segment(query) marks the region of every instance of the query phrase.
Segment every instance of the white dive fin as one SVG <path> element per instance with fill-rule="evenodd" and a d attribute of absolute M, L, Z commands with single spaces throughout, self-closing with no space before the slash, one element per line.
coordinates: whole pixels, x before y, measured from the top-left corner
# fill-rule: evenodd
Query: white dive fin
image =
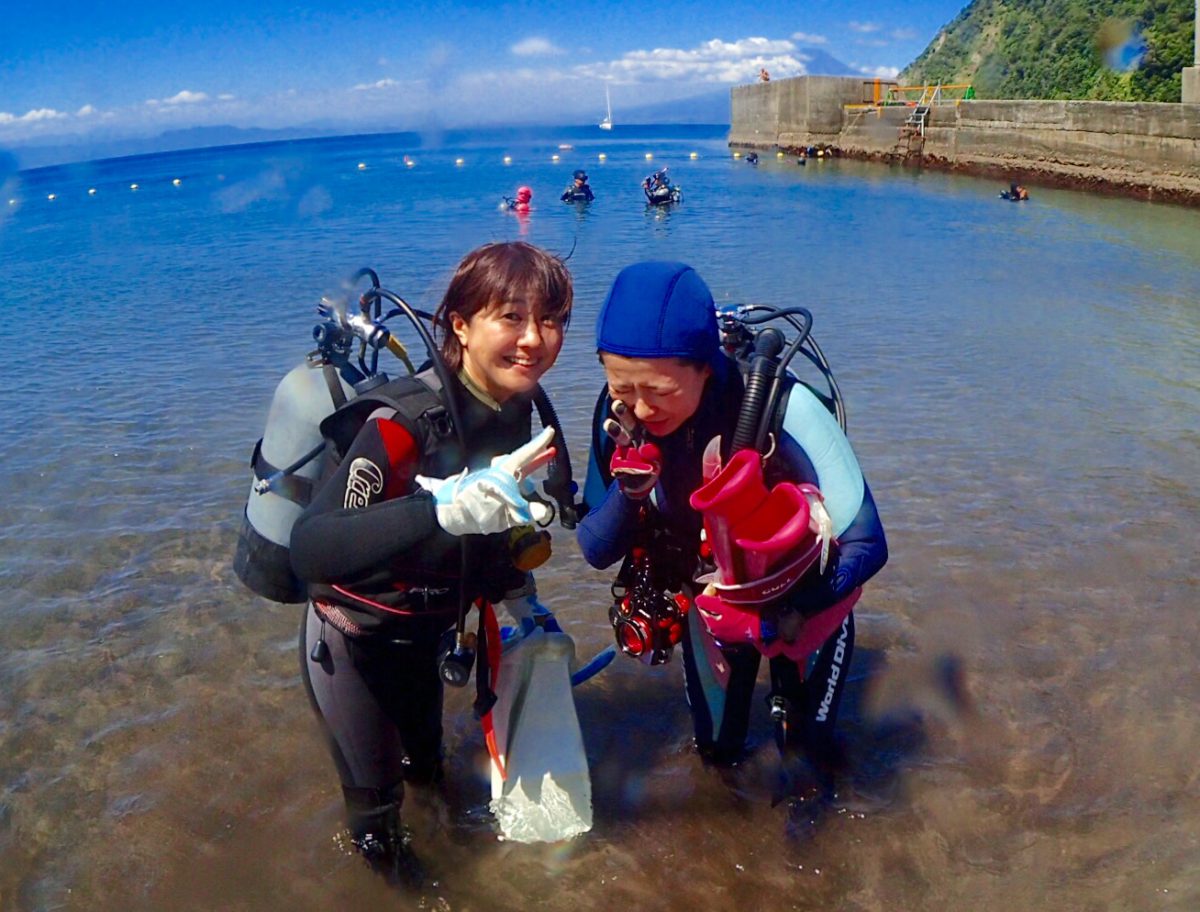
<path fill-rule="evenodd" d="M 592 825 L 591 789 L 588 766 L 572 692 L 570 666 L 574 657 L 574 642 L 567 634 L 536 627 L 526 635 L 514 637 L 505 642 L 495 689 L 497 701 L 492 709 L 495 743 L 504 772 L 492 759 L 492 811 L 505 838 L 521 842 L 552 842 L 567 839 L 589 830 Z"/>

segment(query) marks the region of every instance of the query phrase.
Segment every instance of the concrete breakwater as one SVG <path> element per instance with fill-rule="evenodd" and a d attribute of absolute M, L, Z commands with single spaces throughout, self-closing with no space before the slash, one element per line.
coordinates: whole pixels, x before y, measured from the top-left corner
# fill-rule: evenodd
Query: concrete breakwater
<path fill-rule="evenodd" d="M 970 100 L 929 107 L 920 124 L 910 122 L 917 105 L 863 105 L 872 95 L 872 81 L 858 78 L 806 76 L 733 88 L 730 146 L 792 150 L 812 145 L 832 145 L 849 157 L 963 172 L 1025 183 L 1091 189 L 1200 206 L 1200 104 L 1132 103 L 1073 101 Z"/>

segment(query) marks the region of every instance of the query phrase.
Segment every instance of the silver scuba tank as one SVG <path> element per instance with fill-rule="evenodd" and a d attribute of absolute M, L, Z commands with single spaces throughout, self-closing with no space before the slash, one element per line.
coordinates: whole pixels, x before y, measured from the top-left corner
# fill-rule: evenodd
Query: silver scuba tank
<path fill-rule="evenodd" d="M 333 366 L 305 362 L 292 369 L 278 385 L 273 396 L 263 436 L 251 457 L 255 477 L 248 498 L 234 558 L 234 570 L 245 585 L 264 598 L 283 603 L 299 603 L 306 599 L 306 588 L 291 570 L 289 546 L 292 527 L 310 499 L 322 467 L 323 438 L 319 429 L 322 421 L 344 402 L 357 396 L 355 390 Z"/>

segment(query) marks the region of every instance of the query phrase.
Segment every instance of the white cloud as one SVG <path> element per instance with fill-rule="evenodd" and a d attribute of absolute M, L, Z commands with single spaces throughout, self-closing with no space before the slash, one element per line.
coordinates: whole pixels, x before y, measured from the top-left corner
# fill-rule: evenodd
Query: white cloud
<path fill-rule="evenodd" d="M 750 37 L 731 42 L 713 39 L 691 49 L 657 48 L 650 50 L 635 50 L 614 61 L 577 67 L 575 73 L 588 78 L 612 78 L 625 83 L 664 80 L 715 82 L 732 83 L 756 78 L 760 68 L 765 67 L 778 77 L 805 73 L 804 55 L 797 54 L 793 41 Z"/>
<path fill-rule="evenodd" d="M 188 90 L 182 90 L 174 96 L 163 101 L 167 104 L 190 104 L 202 102 L 208 100 L 209 96 L 204 92 L 195 92 Z"/>
<path fill-rule="evenodd" d="M 900 74 L 900 68 L 891 66 L 877 66 L 873 67 L 867 66 L 863 66 L 855 64 L 856 68 L 861 72 L 866 75 L 884 79 L 894 79 Z"/>
<path fill-rule="evenodd" d="M 563 54 L 563 50 L 546 39 L 538 37 L 529 37 L 511 46 L 510 50 L 516 56 L 549 56 Z"/>
<path fill-rule="evenodd" d="M 206 101 L 210 98 L 206 92 L 196 92 L 186 89 L 169 98 L 161 99 L 149 99 L 144 103 L 149 106 L 192 104 Z"/>
<path fill-rule="evenodd" d="M 827 37 L 823 35 L 813 34 L 798 31 L 792 34 L 791 38 L 799 43 L 809 45 L 823 45 L 828 43 Z"/>
<path fill-rule="evenodd" d="M 362 83 L 354 86 L 352 90 L 359 91 L 364 91 L 386 89 L 395 87 L 400 85 L 399 81 L 389 78 L 385 78 L 372 83 Z"/>
<path fill-rule="evenodd" d="M 86 104 L 79 108 L 75 115 L 78 117 L 88 117 L 98 112 L 91 104 Z"/>
<path fill-rule="evenodd" d="M 218 100 L 223 101 L 231 101 L 235 99 L 235 95 L 232 93 L 220 93 L 218 96 Z"/>
<path fill-rule="evenodd" d="M 916 29 L 905 27 L 895 29 L 890 33 L 892 38 L 899 41 L 903 41 L 914 40 L 920 36 Z"/>
<path fill-rule="evenodd" d="M 853 31 L 861 33 L 872 33 L 878 31 L 883 27 L 880 24 L 872 22 L 860 22 L 851 20 L 847 25 Z"/>
<path fill-rule="evenodd" d="M 47 108 L 29 110 L 26 114 L 18 116 L 7 112 L 0 112 L 0 124 L 25 124 L 64 118 L 69 116 L 63 112 Z"/>

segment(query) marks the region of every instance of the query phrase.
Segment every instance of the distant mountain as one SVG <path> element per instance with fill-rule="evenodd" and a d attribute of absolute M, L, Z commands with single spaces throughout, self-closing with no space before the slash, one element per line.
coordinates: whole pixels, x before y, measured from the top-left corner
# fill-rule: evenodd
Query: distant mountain
<path fill-rule="evenodd" d="M 614 111 L 614 121 L 626 124 L 727 124 L 731 122 L 730 87 L 725 87 L 710 92 L 677 100 L 625 107 Z M 806 75 L 861 75 L 861 72 L 839 60 L 824 50 L 808 47 L 799 50 L 797 55 L 804 58 Z M 777 77 L 784 78 L 792 74 L 776 73 Z"/>
<path fill-rule="evenodd" d="M 861 71 L 850 66 L 822 49 L 811 47 L 805 47 L 798 50 L 798 56 L 805 58 L 805 74 L 810 75 L 839 76 L 857 76 L 862 75 Z"/>
<path fill-rule="evenodd" d="M 1194 0 L 974 0 L 939 33 L 927 49 L 900 74 L 899 80 L 906 85 L 972 83 L 979 98 L 1016 98 L 1181 101 L 1181 69 L 1191 64 L 1194 38 Z"/>
<path fill-rule="evenodd" d="M 731 122 L 730 88 L 725 87 L 704 94 L 666 102 L 653 103 L 615 110 L 613 116 L 617 124 L 727 124 Z"/>
<path fill-rule="evenodd" d="M 334 135 L 348 132 L 325 127 L 309 126 L 281 129 L 240 128 L 226 125 L 222 126 L 203 126 L 169 131 L 153 136 L 109 138 L 89 136 L 75 140 L 43 145 L 32 144 L 15 149 L 14 154 L 22 170 L 69 162 L 115 158 L 152 152 L 161 152 L 249 143 L 278 141 Z"/>

